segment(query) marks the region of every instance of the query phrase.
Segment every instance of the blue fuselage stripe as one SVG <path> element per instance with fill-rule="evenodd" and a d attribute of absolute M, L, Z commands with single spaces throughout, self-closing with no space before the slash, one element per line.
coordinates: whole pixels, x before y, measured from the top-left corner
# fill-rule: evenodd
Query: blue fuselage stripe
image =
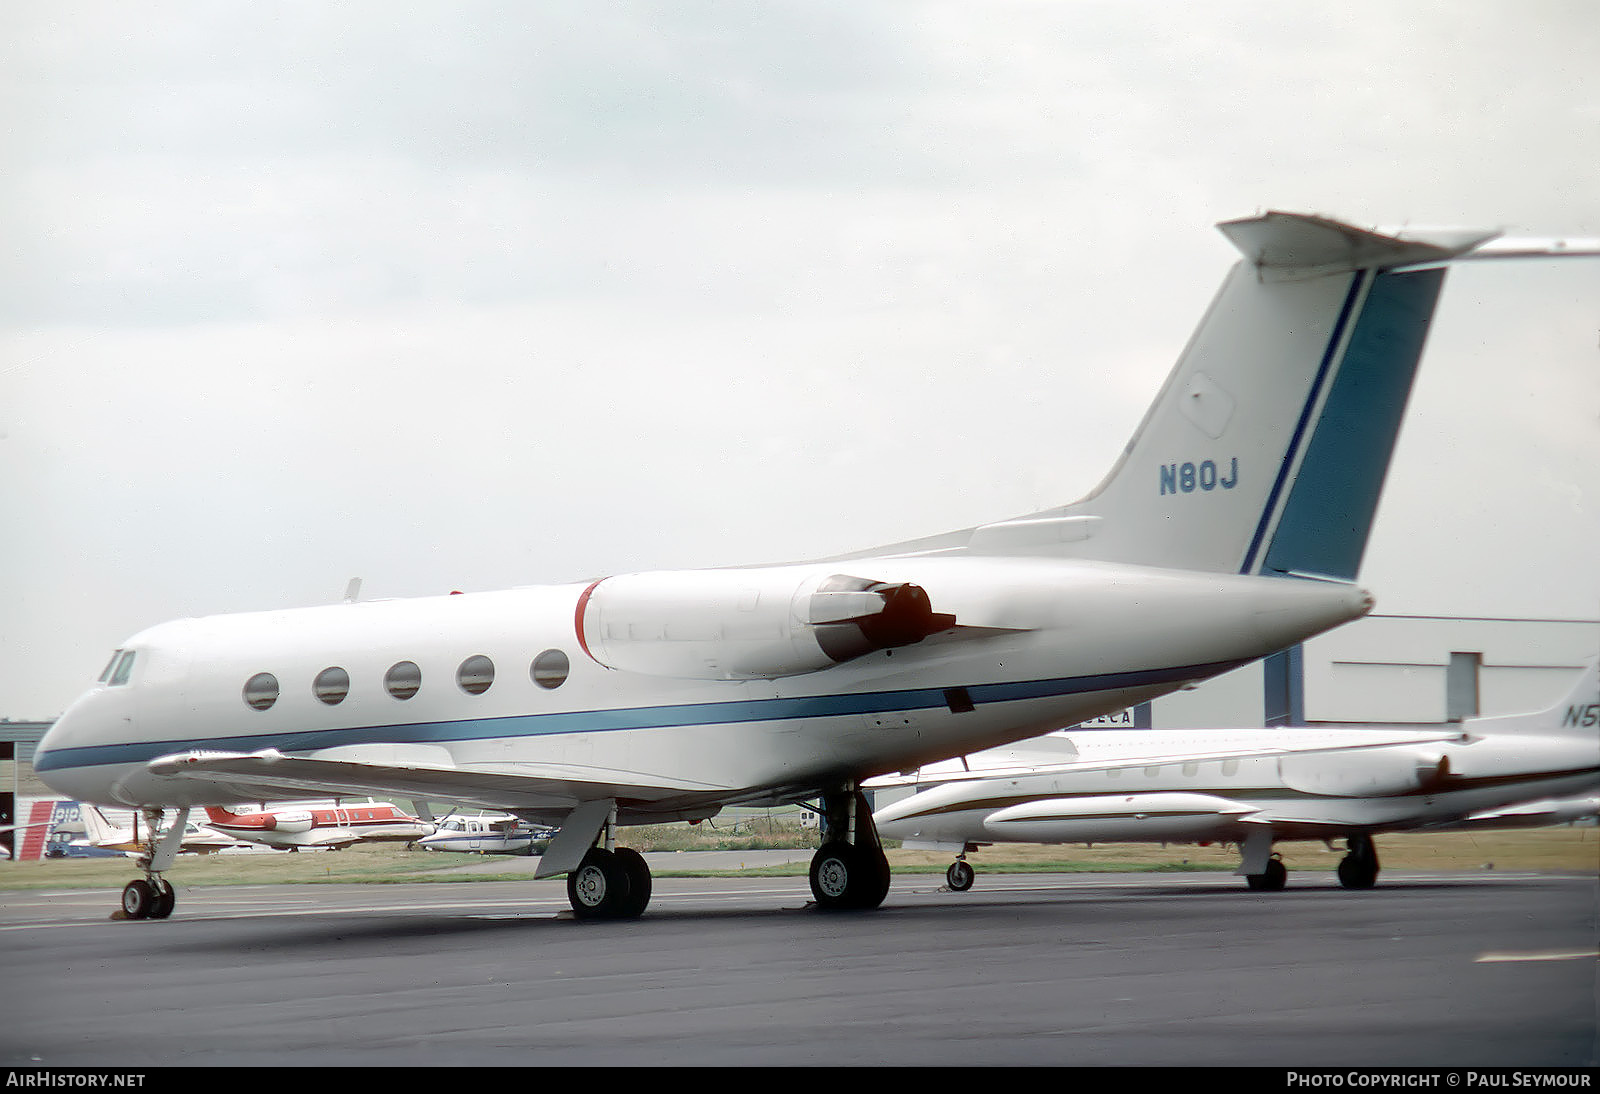
<path fill-rule="evenodd" d="M 686 726 L 799 720 L 947 707 L 946 687 L 910 690 L 551 713 L 281 733 L 142 742 L 50 749 L 36 753 L 34 767 L 40 772 L 116 764 L 144 763 L 158 757 L 195 750 L 251 751 L 269 748 L 290 753 L 361 744 L 439 744 L 475 740 L 655 729 Z M 1031 681 L 966 685 L 973 705 L 1043 699 L 1165 684 L 1212 676 L 1243 664 L 1236 661 Z"/>

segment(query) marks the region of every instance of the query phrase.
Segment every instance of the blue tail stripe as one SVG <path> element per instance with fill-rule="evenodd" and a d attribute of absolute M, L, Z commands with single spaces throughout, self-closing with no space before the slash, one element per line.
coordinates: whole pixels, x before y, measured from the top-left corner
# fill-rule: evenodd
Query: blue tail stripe
<path fill-rule="evenodd" d="M 1305 572 L 1353 581 L 1357 575 L 1445 271 L 1443 267 L 1407 273 L 1382 272 L 1374 280 L 1335 376 L 1263 562 L 1262 572 Z"/>
<path fill-rule="evenodd" d="M 1312 415 L 1328 377 L 1346 328 L 1356 310 L 1356 303 L 1370 275 L 1363 270 L 1354 276 L 1320 361 L 1319 366 L 1263 509 L 1256 529 L 1239 572 L 1244 575 L 1254 572 L 1255 561 L 1305 436 L 1312 423 Z"/>

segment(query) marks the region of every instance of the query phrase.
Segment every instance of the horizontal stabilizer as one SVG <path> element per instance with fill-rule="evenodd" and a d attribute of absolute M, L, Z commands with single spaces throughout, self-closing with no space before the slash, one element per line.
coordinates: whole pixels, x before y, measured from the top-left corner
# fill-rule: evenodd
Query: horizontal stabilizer
<path fill-rule="evenodd" d="M 1402 230 L 1391 234 L 1313 215 L 1269 211 L 1259 216 L 1221 223 L 1217 226 L 1259 271 L 1263 280 L 1296 280 L 1364 269 L 1386 269 L 1449 260 L 1465 254 L 1499 237 L 1500 231 L 1463 229 Z"/>
<path fill-rule="evenodd" d="M 1221 223 L 1217 226 L 1258 270 L 1263 280 L 1295 280 L 1365 269 L 1393 269 L 1449 262 L 1521 258 L 1600 257 L 1600 239 L 1507 237 L 1498 230 L 1439 227 L 1363 228 L 1315 215 L 1269 212 L 1260 216 Z"/>

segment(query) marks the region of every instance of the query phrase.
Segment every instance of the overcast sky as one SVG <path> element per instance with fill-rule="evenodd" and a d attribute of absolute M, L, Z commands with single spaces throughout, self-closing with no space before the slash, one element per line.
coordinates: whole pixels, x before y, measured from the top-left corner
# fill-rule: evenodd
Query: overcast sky
<path fill-rule="evenodd" d="M 110 649 L 139 629 L 174 617 L 332 603 L 356 575 L 370 598 L 490 589 L 634 570 L 814 558 L 1073 501 L 1099 481 L 1132 431 L 1236 254 L 1211 225 L 1268 208 L 1325 212 L 1368 224 L 1460 224 L 1547 235 L 1600 236 L 1600 29 L 1591 0 L 1311 5 L 1023 2 L 839 3 L 81 3 L 16 0 L 0 8 L 0 514 L 0 716 L 52 717 L 94 678 Z M 1362 574 L 1383 612 L 1600 618 L 1600 259 L 1460 267 L 1448 281 Z"/>

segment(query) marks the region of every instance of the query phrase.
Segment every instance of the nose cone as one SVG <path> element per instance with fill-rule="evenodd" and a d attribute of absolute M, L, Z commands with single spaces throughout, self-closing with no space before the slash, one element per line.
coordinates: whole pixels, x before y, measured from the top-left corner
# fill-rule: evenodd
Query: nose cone
<path fill-rule="evenodd" d="M 95 688 L 75 701 L 47 731 L 35 751 L 34 769 L 41 781 L 60 794 L 77 800 L 108 804 L 118 803 L 110 790 L 116 777 L 116 755 L 119 743 L 130 738 L 133 727 L 131 698 L 126 689 Z"/>

